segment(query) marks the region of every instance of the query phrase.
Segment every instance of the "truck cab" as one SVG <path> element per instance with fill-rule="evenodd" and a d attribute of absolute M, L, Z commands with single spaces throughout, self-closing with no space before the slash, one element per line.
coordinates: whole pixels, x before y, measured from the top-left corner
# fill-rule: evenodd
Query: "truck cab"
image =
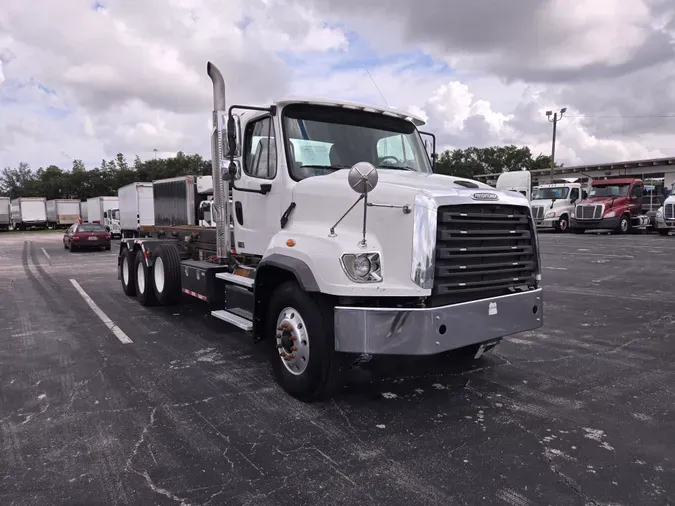
<path fill-rule="evenodd" d="M 586 197 L 586 192 L 579 183 L 565 183 L 542 184 L 533 191 L 531 203 L 532 213 L 537 225 L 537 229 L 545 229 L 554 230 L 558 232 L 569 232 L 570 217 L 574 214 L 574 208 L 576 204 Z"/>
<path fill-rule="evenodd" d="M 105 210 L 103 214 L 103 224 L 107 231 L 109 231 L 113 237 L 118 238 L 122 237 L 122 234 L 120 222 L 120 212 L 118 208 L 111 208 Z"/>
<path fill-rule="evenodd" d="M 675 230 L 675 182 L 672 187 L 669 195 L 665 200 L 663 205 L 656 211 L 656 229 L 660 235 L 667 236 L 669 232 Z"/>
<path fill-rule="evenodd" d="M 433 161 L 422 140 L 422 119 L 402 111 L 350 102 L 306 98 L 281 100 L 266 107 L 234 105 L 226 109 L 224 80 L 216 67 L 208 64 L 214 95 L 212 142 L 214 229 L 210 227 L 156 227 L 151 239 L 122 239 L 117 270 L 124 292 L 144 305 L 177 303 L 183 294 L 209 303 L 211 315 L 239 328 L 267 348 L 276 379 L 288 393 L 307 402 L 330 395 L 346 368 L 358 358 L 381 354 L 426 355 L 464 348 L 475 358 L 496 345 L 504 336 L 542 327 L 543 300 L 538 239 L 527 197 L 515 191 L 500 191 L 476 181 L 433 173 Z"/>
<path fill-rule="evenodd" d="M 616 233 L 623 234 L 636 230 L 646 230 L 650 225 L 649 217 L 642 212 L 642 202 L 644 187 L 642 180 L 633 178 L 616 178 L 614 179 L 596 180 L 592 182 L 588 196 L 576 206 L 570 220 L 570 227 L 574 233 L 583 233 L 587 230 L 599 229 L 610 230 Z"/>

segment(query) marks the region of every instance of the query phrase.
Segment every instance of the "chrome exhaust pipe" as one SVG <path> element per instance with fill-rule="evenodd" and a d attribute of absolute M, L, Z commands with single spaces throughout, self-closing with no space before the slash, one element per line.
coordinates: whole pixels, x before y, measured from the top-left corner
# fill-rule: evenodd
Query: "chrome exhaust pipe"
<path fill-rule="evenodd" d="M 224 163 L 223 138 L 227 116 L 225 92 L 225 84 L 222 74 L 213 63 L 207 62 L 207 73 L 212 81 L 213 89 L 213 111 L 211 139 L 213 187 L 214 195 L 214 203 L 217 211 L 216 216 L 216 227 L 217 257 L 219 261 L 230 258 L 231 252 L 231 237 L 229 228 L 230 220 L 230 209 L 228 205 L 229 191 L 229 181 L 224 181 L 222 176 Z"/>

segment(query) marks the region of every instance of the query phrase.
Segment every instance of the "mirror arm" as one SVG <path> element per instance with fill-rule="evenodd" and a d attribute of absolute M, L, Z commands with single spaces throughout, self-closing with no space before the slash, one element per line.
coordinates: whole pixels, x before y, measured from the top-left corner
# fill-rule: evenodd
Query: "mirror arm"
<path fill-rule="evenodd" d="M 361 194 L 357 200 L 339 219 L 330 229 L 330 232 L 329 237 L 334 237 L 338 236 L 335 233 L 335 229 L 339 224 L 349 213 L 361 200 L 365 198 L 365 194 Z"/>
<path fill-rule="evenodd" d="M 249 193 L 255 193 L 265 195 L 270 192 L 272 188 L 272 184 L 266 183 L 268 184 L 261 184 L 259 189 L 237 188 L 233 180 L 232 189 L 237 191 Z"/>

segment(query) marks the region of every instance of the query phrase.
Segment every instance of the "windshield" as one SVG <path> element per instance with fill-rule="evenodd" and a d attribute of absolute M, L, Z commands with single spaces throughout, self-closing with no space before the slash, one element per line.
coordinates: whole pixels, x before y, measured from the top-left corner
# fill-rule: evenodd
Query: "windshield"
<path fill-rule="evenodd" d="M 76 232 L 103 232 L 104 230 L 102 226 L 97 224 L 81 224 L 77 226 L 77 228 Z"/>
<path fill-rule="evenodd" d="M 113 220 L 118 220 L 118 222 L 120 218 L 120 214 L 118 209 L 114 209 L 112 210 L 111 211 L 111 215 Z"/>
<path fill-rule="evenodd" d="M 532 200 L 543 200 L 562 199 L 566 199 L 568 195 L 569 191 L 569 187 L 559 187 L 557 188 L 540 188 L 536 190 L 533 195 Z"/>
<path fill-rule="evenodd" d="M 428 156 L 418 131 L 411 122 L 390 116 L 351 109 L 301 104 L 287 106 L 284 110 L 284 133 L 289 166 L 292 177 L 297 180 L 313 176 L 328 174 L 341 169 L 350 169 L 356 162 L 366 161 L 381 169 L 406 170 L 429 173 L 431 168 Z"/>
<path fill-rule="evenodd" d="M 613 185 L 595 186 L 591 188 L 589 196 L 592 197 L 622 197 L 627 195 L 630 184 L 611 184 Z"/>

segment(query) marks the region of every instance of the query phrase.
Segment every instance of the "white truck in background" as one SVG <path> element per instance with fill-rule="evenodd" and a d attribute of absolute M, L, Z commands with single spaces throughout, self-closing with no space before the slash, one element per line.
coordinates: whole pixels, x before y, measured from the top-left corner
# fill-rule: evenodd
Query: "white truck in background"
<path fill-rule="evenodd" d="M 655 225 L 659 234 L 666 237 L 670 231 L 675 231 L 675 182 L 671 188 L 670 195 L 665 200 L 663 205 L 657 211 Z"/>
<path fill-rule="evenodd" d="M 55 199 L 46 201 L 48 228 L 66 228 L 75 223 L 81 218 L 80 213 L 80 201 L 72 199 Z"/>
<path fill-rule="evenodd" d="M 10 229 L 11 223 L 11 212 L 10 197 L 0 197 L 0 230 L 7 231 Z"/>
<path fill-rule="evenodd" d="M 120 227 L 122 237 L 139 237 L 142 233 L 141 229 L 144 227 L 150 227 L 154 225 L 154 214 L 153 183 L 149 182 L 135 182 L 119 188 L 118 192 Z"/>
<path fill-rule="evenodd" d="M 26 230 L 30 228 L 45 229 L 47 225 L 46 198 L 42 197 L 23 197 L 11 200 L 11 222 L 13 230 Z"/>
<path fill-rule="evenodd" d="M 87 201 L 81 201 L 79 205 L 80 209 L 80 217 L 83 223 L 84 222 L 88 222 L 88 205 Z"/>
<path fill-rule="evenodd" d="M 108 196 L 100 196 L 91 198 L 87 200 L 88 214 L 88 221 L 91 223 L 101 223 L 109 233 L 114 237 L 121 237 L 121 231 L 119 217 L 119 210 L 118 197 Z"/>
<path fill-rule="evenodd" d="M 562 181 L 549 184 L 543 184 L 538 186 L 533 192 L 530 204 L 532 210 L 532 214 L 538 229 L 547 229 L 565 233 L 569 232 L 569 228 L 570 218 L 574 212 L 575 204 L 586 198 L 587 194 L 580 183 L 572 182 Z"/>

